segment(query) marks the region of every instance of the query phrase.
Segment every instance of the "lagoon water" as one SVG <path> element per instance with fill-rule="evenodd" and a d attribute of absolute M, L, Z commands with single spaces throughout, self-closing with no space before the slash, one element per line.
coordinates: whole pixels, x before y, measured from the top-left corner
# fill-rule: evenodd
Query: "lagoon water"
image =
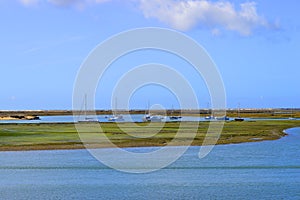
<path fill-rule="evenodd" d="M 72 123 L 78 121 L 77 119 L 74 119 L 73 115 L 68 115 L 64 116 L 40 116 L 40 120 L 0 120 L 0 123 Z M 124 121 L 122 122 L 143 122 L 143 119 L 144 115 L 140 114 L 133 114 L 131 115 L 121 115 L 124 117 Z M 205 118 L 203 117 L 183 116 L 181 120 L 179 121 L 205 121 Z M 109 122 L 109 120 L 108 119 L 112 116 L 110 115 L 97 115 L 97 120 L 100 122 Z M 172 121 L 167 116 L 164 121 Z"/>
<path fill-rule="evenodd" d="M 0 120 L 0 124 L 3 123 L 72 123 L 77 121 L 79 120 L 74 119 L 73 115 L 67 115 L 65 116 L 40 116 L 40 120 Z M 144 115 L 142 114 L 133 114 L 131 115 L 123 115 L 124 119 L 123 123 L 124 122 L 142 122 L 143 120 Z M 181 118 L 180 121 L 207 121 L 204 116 L 199 117 L 191 116 L 182 116 L 182 120 Z M 259 120 L 289 120 L 286 118 L 243 118 L 247 121 L 252 120 L 258 121 Z M 109 122 L 108 118 L 112 116 L 110 115 L 97 115 L 97 120 L 100 122 Z M 175 120 L 170 120 L 167 116 L 163 121 L 173 121 Z M 295 120 L 300 120 L 300 118 L 295 118 Z M 229 119 L 233 121 L 233 118 Z"/>
<path fill-rule="evenodd" d="M 191 147 L 181 158 L 171 165 L 155 172 L 144 174 L 133 174 L 120 172 L 105 166 L 95 159 L 85 150 L 36 151 L 20 152 L 0 152 L 0 199 L 131 199 L 300 199 L 300 128 L 294 128 L 287 131 L 289 135 L 279 140 L 240 144 L 216 146 L 210 154 L 202 160 L 198 158 L 199 147 Z M 148 151 L 156 148 L 134 148 L 134 151 Z"/>

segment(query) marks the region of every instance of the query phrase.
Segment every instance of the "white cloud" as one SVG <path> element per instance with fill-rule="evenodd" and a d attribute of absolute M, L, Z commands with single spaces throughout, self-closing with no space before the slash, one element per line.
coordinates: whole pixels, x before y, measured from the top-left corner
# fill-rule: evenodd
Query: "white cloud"
<path fill-rule="evenodd" d="M 278 24 L 276 25 L 269 24 L 265 18 L 257 13 L 255 2 L 248 2 L 240 4 L 237 9 L 234 4 L 227 0 L 214 0 L 216 1 L 208 0 L 128 0 L 132 5 L 137 4 L 144 15 L 145 18 L 153 18 L 158 20 L 177 30 L 186 31 L 196 27 L 207 28 L 210 30 L 213 35 L 220 35 L 225 30 L 235 31 L 242 35 L 247 36 L 252 34 L 254 30 L 261 27 L 270 28 L 278 27 Z M 70 6 L 81 9 L 98 4 L 100 4 L 111 1 L 119 2 L 116 0 L 20 0 L 21 3 L 27 6 L 30 5 L 34 5 L 42 2 L 61 7 L 66 7 Z"/>
<path fill-rule="evenodd" d="M 261 16 L 256 13 L 256 4 L 253 2 L 249 2 L 240 4 L 240 9 L 236 10 L 233 4 L 227 1 L 214 1 L 214 2 L 206 0 L 186 0 L 182 1 L 174 0 L 139 0 L 140 4 L 140 8 L 146 18 L 155 18 L 162 22 L 167 24 L 173 28 L 178 30 L 185 31 L 189 30 L 197 26 L 208 28 L 210 28 L 215 35 L 216 31 L 213 30 L 218 30 L 218 34 L 220 34 L 220 28 L 237 32 L 244 36 L 251 35 L 253 30 L 259 27 L 269 27 L 268 22 Z"/>

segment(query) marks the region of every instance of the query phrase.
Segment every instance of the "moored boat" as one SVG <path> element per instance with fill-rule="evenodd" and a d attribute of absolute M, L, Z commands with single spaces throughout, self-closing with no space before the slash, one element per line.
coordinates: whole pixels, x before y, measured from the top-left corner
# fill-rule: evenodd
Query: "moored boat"
<path fill-rule="evenodd" d="M 172 120 L 178 120 L 182 118 L 181 116 L 169 116 L 169 119 Z"/>
<path fill-rule="evenodd" d="M 114 115 L 107 120 L 109 121 L 115 122 L 118 121 L 124 121 L 124 119 L 122 115 Z"/>

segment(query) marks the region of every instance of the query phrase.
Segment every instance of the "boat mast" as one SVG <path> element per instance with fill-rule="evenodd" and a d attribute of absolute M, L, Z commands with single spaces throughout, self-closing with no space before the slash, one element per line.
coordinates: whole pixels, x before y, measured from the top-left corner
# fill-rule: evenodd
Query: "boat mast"
<path fill-rule="evenodd" d="M 240 103 L 238 103 L 238 118 L 240 118 Z"/>
<path fill-rule="evenodd" d="M 117 96 L 115 99 L 115 114 L 117 117 Z"/>
<path fill-rule="evenodd" d="M 84 101 L 84 113 L 86 119 L 87 116 L 87 94 L 85 94 Z"/>
<path fill-rule="evenodd" d="M 207 102 L 207 108 L 208 112 L 207 113 L 211 115 L 209 116 L 213 118 L 214 117 L 214 113 L 213 110 L 210 105 L 210 102 Z"/>
<path fill-rule="evenodd" d="M 147 108 L 148 112 L 147 116 L 148 115 L 150 115 L 150 101 L 148 100 Z"/>

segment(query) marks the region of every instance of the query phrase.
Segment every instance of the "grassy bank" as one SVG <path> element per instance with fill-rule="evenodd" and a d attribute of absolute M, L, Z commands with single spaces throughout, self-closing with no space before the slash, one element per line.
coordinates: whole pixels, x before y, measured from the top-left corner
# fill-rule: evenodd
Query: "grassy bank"
<path fill-rule="evenodd" d="M 53 124 L 0 124 L 0 150 L 23 150 L 58 149 L 77 149 L 84 148 L 73 123 L 69 123 Z M 122 123 L 122 130 L 114 123 L 101 123 L 104 133 L 113 143 L 120 147 L 156 146 L 163 146 L 169 143 L 176 134 L 180 123 L 172 122 L 164 124 L 158 123 L 153 123 L 149 127 L 147 123 L 139 123 L 138 125 L 134 123 Z M 283 130 L 292 127 L 300 127 L 300 120 L 279 120 L 273 121 L 269 121 L 262 121 L 226 122 L 220 138 L 217 144 L 224 144 L 248 142 L 267 140 L 274 140 L 284 136 Z M 183 145 L 184 141 L 190 138 L 194 128 L 194 123 L 182 122 L 181 129 L 184 132 L 178 137 L 180 138 L 176 145 Z M 199 122 L 199 125 L 196 136 L 191 145 L 201 145 L 208 129 L 209 122 Z M 97 129 L 89 128 L 84 132 L 84 137 L 91 138 L 90 142 L 93 146 L 93 137 L 104 137 L 97 133 Z M 136 138 L 125 133 L 135 134 L 143 137 Z M 102 146 L 98 142 L 97 147 L 105 147 L 105 143 Z M 146 138 L 150 134 L 155 134 L 154 137 Z M 92 124 L 87 124 L 84 126 L 92 127 Z M 161 130 L 156 134 L 155 133 L 162 126 Z"/>

